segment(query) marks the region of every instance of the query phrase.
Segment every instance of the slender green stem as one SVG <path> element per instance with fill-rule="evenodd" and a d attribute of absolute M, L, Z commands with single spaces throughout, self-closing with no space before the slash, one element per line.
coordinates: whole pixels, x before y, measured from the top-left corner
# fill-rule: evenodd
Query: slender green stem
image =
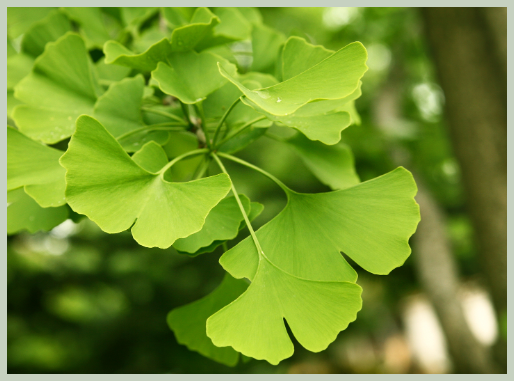
<path fill-rule="evenodd" d="M 182 123 L 183 125 L 187 126 L 187 123 L 183 119 L 176 115 L 160 110 L 147 107 L 141 107 L 142 110 L 145 111 L 170 118 Z"/>
<path fill-rule="evenodd" d="M 262 116 L 248 122 L 239 129 L 230 135 L 221 140 L 217 146 L 218 147 L 224 143 L 240 133 L 244 130 L 249 127 L 253 124 L 265 119 L 267 118 L 264 116 Z"/>
<path fill-rule="evenodd" d="M 194 126 L 191 120 L 188 108 L 188 106 L 181 102 L 180 103 L 183 113 L 185 116 L 187 120 L 188 126 L 191 128 L 195 127 Z"/>
<path fill-rule="evenodd" d="M 191 156 L 195 156 L 201 154 L 208 153 L 209 151 L 208 149 L 204 148 L 205 149 L 200 149 L 187 152 L 177 157 L 172 160 L 158 172 L 161 176 L 161 178 L 162 178 L 165 172 L 176 163 L 181 160 L 187 157 Z"/>
<path fill-rule="evenodd" d="M 200 122 L 200 127 L 203 132 L 205 136 L 206 144 L 209 149 L 212 149 L 212 145 L 209 136 L 206 126 L 206 122 L 205 117 L 203 110 L 202 104 L 197 102 L 194 106 L 200 116 L 201 121 Z"/>
<path fill-rule="evenodd" d="M 204 176 L 205 173 L 209 167 L 211 160 L 210 156 L 206 156 L 197 167 L 193 176 L 193 180 L 196 180 Z"/>
<path fill-rule="evenodd" d="M 228 250 L 228 246 L 226 242 L 223 242 L 222 245 L 224 252 L 227 252 Z"/>
<path fill-rule="evenodd" d="M 227 159 L 233 161 L 250 168 L 264 175 L 270 179 L 283 189 L 287 196 L 293 191 L 287 187 L 287 186 L 274 176 L 273 175 L 258 167 L 254 165 L 243 160 L 228 154 L 222 152 L 218 152 L 217 154 L 222 157 Z"/>
<path fill-rule="evenodd" d="M 220 120 L 216 128 L 215 133 L 213 139 L 213 145 L 216 145 L 216 143 L 219 133 L 221 129 L 222 125 L 232 110 L 241 100 L 241 99 L 239 96 L 236 101 L 234 101 L 232 105 L 228 108 Z"/>
<path fill-rule="evenodd" d="M 147 132 L 152 131 L 164 130 L 167 131 L 183 131 L 185 127 L 182 127 L 176 124 L 166 123 L 162 123 L 164 124 L 158 124 L 145 126 L 134 130 L 128 131 L 129 132 L 123 134 L 116 138 L 119 141 L 140 132 L 147 131 Z"/>
<path fill-rule="evenodd" d="M 248 217 L 233 183 L 231 180 L 231 184 L 232 192 L 237 202 L 246 224 L 249 230 L 255 245 L 257 249 L 258 253 L 264 255 L 264 253 L 261 247 L 257 237 L 253 229 Z M 230 177 L 230 176 L 226 170 L 218 156 L 214 153 L 211 153 L 212 156 L 216 161 L 222 171 Z"/>

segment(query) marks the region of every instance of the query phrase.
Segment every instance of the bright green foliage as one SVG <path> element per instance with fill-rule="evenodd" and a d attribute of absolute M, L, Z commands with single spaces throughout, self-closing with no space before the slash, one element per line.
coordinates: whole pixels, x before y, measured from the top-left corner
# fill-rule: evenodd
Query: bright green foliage
<path fill-rule="evenodd" d="M 55 41 L 60 37 L 71 30 L 71 22 L 60 11 L 54 10 L 48 14 L 45 18 L 36 23 L 24 34 L 21 46 L 22 51 L 27 54 L 36 57 L 42 54 L 47 43 Z"/>
<path fill-rule="evenodd" d="M 285 116 L 294 112 L 307 103 L 315 100 L 330 99 L 341 99 L 351 94 L 358 87 L 359 81 L 367 69 L 365 62 L 368 56 L 365 49 L 361 43 L 352 43 L 343 48 L 325 60 L 298 75 L 276 85 L 259 90 L 250 90 L 244 86 L 240 82 L 231 72 L 231 68 L 220 62 L 220 72 L 240 89 L 246 97 L 267 112 L 274 115 Z M 342 67 L 346 68 L 344 72 L 340 71 Z"/>
<path fill-rule="evenodd" d="M 108 233 L 116 233 L 126 230 L 132 226 L 131 230 L 135 240 L 142 246 L 168 248 L 176 239 L 185 237 L 200 230 L 209 212 L 228 192 L 230 184 L 227 176 L 223 174 L 186 183 L 171 183 L 164 180 L 161 175 L 148 172 L 135 163 L 106 129 L 93 118 L 83 116 L 77 120 L 77 129 L 70 142 L 68 150 L 61 159 L 61 163 L 66 169 L 66 198 L 71 207 L 77 212 L 86 215 Z"/>
<path fill-rule="evenodd" d="M 209 214 L 202 229 L 198 232 L 186 238 L 178 239 L 173 245 L 175 249 L 179 251 L 193 254 L 202 248 L 211 245 L 215 240 L 224 241 L 234 239 L 239 231 L 240 224 L 244 219 L 234 197 L 232 196 L 223 200 L 217 205 L 213 209 Z M 250 201 L 245 195 L 240 195 L 246 214 L 250 213 Z"/>
<path fill-rule="evenodd" d="M 47 231 L 60 224 L 68 218 L 68 207 L 66 206 L 44 208 L 37 204 L 31 197 L 26 194 L 22 188 L 19 188 L 8 192 L 7 197 L 8 206 L 7 209 L 7 234 L 13 234 L 25 230 L 32 233 L 42 230 Z"/>
<path fill-rule="evenodd" d="M 327 146 L 319 142 L 314 142 L 307 139 L 302 134 L 296 134 L 287 140 L 290 145 L 300 156 L 306 165 L 319 180 L 334 190 L 347 188 L 355 185 L 360 182 L 359 178 L 355 171 L 353 154 L 348 146 L 342 143 L 335 145 Z"/>
<path fill-rule="evenodd" d="M 64 180 L 65 170 L 59 164 L 59 159 L 63 152 L 30 139 L 14 128 L 8 126 L 7 131 L 8 162 L 7 169 L 7 190 L 13 190 L 20 187 L 25 187 L 25 192 L 37 201 L 42 207 L 59 206 L 65 204 L 64 190 L 66 185 Z"/>
<path fill-rule="evenodd" d="M 197 351 L 203 355 L 221 363 L 230 366 L 236 365 L 239 359 L 239 353 L 229 347 L 225 347 L 221 348 L 214 345 L 206 334 L 206 324 L 207 318 L 240 296 L 248 287 L 248 283 L 243 280 L 238 280 L 226 274 L 221 284 L 211 293 L 203 298 L 184 306 L 175 309 L 168 314 L 167 321 L 169 326 L 174 332 L 178 342 L 186 346 L 191 350 Z"/>
<path fill-rule="evenodd" d="M 166 59 L 167 64 L 162 62 L 158 64 L 157 69 L 152 72 L 152 78 L 158 82 L 161 90 L 165 93 L 179 98 L 183 103 L 190 104 L 198 103 L 206 98 L 209 94 L 218 89 L 226 83 L 226 79 L 221 76 L 216 67 L 217 62 L 223 62 L 226 68 L 232 72 L 236 70 L 235 66 L 224 60 L 210 53 L 197 53 L 192 51 L 190 52 L 169 54 Z"/>
<path fill-rule="evenodd" d="M 97 101 L 94 108 L 93 115 L 98 121 L 102 123 L 113 136 L 119 139 L 120 144 L 129 152 L 137 151 L 144 144 L 149 141 L 155 141 L 164 145 L 169 138 L 168 132 L 164 131 L 154 131 L 148 132 L 145 128 L 141 112 L 144 87 L 144 78 L 140 75 L 132 78 L 127 78 L 112 84 L 109 88 Z M 134 134 L 129 134 L 132 132 L 137 132 Z"/>
<path fill-rule="evenodd" d="M 15 86 L 15 97 L 27 104 L 17 106 L 12 117 L 21 131 L 32 138 L 51 144 L 71 136 L 75 127 L 75 119 L 82 114 L 91 114 L 97 97 L 101 91 L 92 70 L 92 66 L 83 41 L 81 37 L 73 33 L 69 33 L 52 43 L 47 44 L 45 52 L 36 60 L 33 71 Z"/>
<path fill-rule="evenodd" d="M 8 129 L 8 232 L 49 230 L 69 217 L 69 208 L 95 222 L 105 232 L 116 233 L 131 229 L 132 236 L 143 247 L 173 248 L 179 255 L 198 256 L 223 248 L 220 264 L 228 272 L 220 286 L 203 299 L 171 311 L 167 321 L 179 342 L 220 363 L 233 366 L 242 354 L 276 364 L 293 354 L 293 344 L 285 323 L 302 346 L 315 353 L 326 348 L 356 317 L 362 303 L 357 274 L 341 253 L 372 274 L 387 274 L 405 262 L 411 252 L 408 242 L 419 221 L 419 209 L 414 199 L 416 187 L 411 174 L 402 167 L 361 184 L 350 148 L 339 140 L 347 127 L 361 122 L 355 107 L 366 70 L 367 50 L 356 41 L 334 52 L 296 37 L 288 37 L 263 24 L 256 8 L 126 8 L 8 8 L 8 113 L 17 127 Z M 290 147 L 318 179 L 334 191 L 306 195 L 291 190 L 266 171 L 233 156 L 264 135 Z M 255 232 L 251 223 L 262 211 L 264 206 L 238 193 L 222 161 L 231 160 L 266 175 L 285 191 L 288 201 L 283 210 Z M 298 131 L 284 139 L 267 131 L 276 127 L 292 127 Z M 230 240 L 243 239 L 235 246 Z"/>
<path fill-rule="evenodd" d="M 207 321 L 207 334 L 218 347 L 230 346 L 245 355 L 258 359 L 264 359 L 275 365 L 293 354 L 293 345 L 287 333 L 283 319 L 287 320 L 288 324 L 296 338 L 304 347 L 314 352 L 318 352 L 325 349 L 349 323 L 355 320 L 357 312 L 361 309 L 361 288 L 354 283 L 344 282 L 315 281 L 304 279 L 288 273 L 274 265 L 264 254 L 260 254 L 258 270 L 248 290 L 233 302 L 211 316 Z"/>
<path fill-rule="evenodd" d="M 358 275 L 340 254 L 341 250 L 367 271 L 377 274 L 386 274 L 403 263 L 410 253 L 408 241 L 419 221 L 419 209 L 413 198 L 417 189 L 411 175 L 404 168 L 399 168 L 386 175 L 344 190 L 319 194 L 304 194 L 288 191 L 288 204 L 280 214 L 256 232 L 262 250 L 260 254 L 249 237 L 223 255 L 219 262 L 235 278 L 247 278 L 253 281 L 248 291 L 233 303 L 211 317 L 207 324 L 207 333 L 219 347 L 229 345 L 248 356 L 266 359 L 272 364 L 292 355 L 292 344 L 288 338 L 282 318 L 286 319 L 297 340 L 306 348 L 313 351 L 322 351 L 355 316 L 360 307 L 360 289 L 354 285 Z M 337 310 L 332 301 L 338 298 L 345 300 L 347 304 L 343 310 Z M 326 311 L 323 305 L 331 305 Z"/>

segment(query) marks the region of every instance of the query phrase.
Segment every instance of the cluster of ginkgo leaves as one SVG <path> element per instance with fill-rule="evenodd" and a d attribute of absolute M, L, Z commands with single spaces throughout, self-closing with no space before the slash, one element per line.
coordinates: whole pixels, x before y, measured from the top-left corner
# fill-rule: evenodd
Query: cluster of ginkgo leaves
<path fill-rule="evenodd" d="M 356 284 L 357 274 L 340 252 L 344 253 L 364 269 L 375 274 L 386 274 L 404 263 L 410 252 L 408 241 L 419 221 L 419 210 L 414 198 L 416 186 L 411 174 L 402 167 L 375 179 L 361 183 L 356 173 L 350 148 L 340 142 L 342 130 L 360 121 L 353 102 L 361 95 L 361 80 L 366 70 L 367 50 L 358 41 L 333 52 L 295 36 L 289 38 L 263 24 L 257 8 L 139 8 L 8 8 L 8 146 L 8 232 L 49 230 L 68 218 L 86 216 L 109 234 L 131 229 L 132 237 L 143 247 L 175 248 L 179 254 L 193 256 L 210 253 L 222 245 L 224 253 L 219 261 L 227 274 L 218 288 L 202 299 L 169 312 L 168 323 L 179 342 L 223 364 L 236 365 L 241 354 L 275 364 L 292 355 L 293 345 L 284 321 L 300 344 L 315 353 L 326 348 L 355 318 L 361 307 L 361 288 Z M 316 194 L 299 194 L 265 171 L 233 155 L 264 135 L 279 140 L 297 152 L 313 174 L 334 191 Z M 231 160 L 272 179 L 285 193 L 289 202 L 282 211 L 255 233 L 250 222 L 261 213 L 263 206 L 238 193 L 222 162 Z M 296 133 L 285 140 L 267 132 L 271 125 L 295 129 Z M 226 242 L 233 240 L 246 225 L 251 235 L 229 250 Z M 215 162 L 219 173 L 207 170 Z"/>

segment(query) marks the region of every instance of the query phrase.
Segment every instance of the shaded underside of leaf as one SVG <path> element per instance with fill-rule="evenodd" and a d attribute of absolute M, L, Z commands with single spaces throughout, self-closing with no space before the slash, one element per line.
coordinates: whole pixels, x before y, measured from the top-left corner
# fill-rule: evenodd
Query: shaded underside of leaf
<path fill-rule="evenodd" d="M 222 282 L 215 290 L 205 297 L 187 305 L 174 309 L 168 314 L 167 321 L 170 328 L 174 333 L 179 343 L 187 346 L 190 350 L 194 350 L 211 359 L 229 366 L 235 366 L 239 359 L 239 353 L 228 347 L 222 348 L 215 346 L 206 334 L 206 324 L 207 318 L 237 298 L 247 289 L 248 285 L 247 281 L 235 279 L 228 274 L 226 274 Z"/>

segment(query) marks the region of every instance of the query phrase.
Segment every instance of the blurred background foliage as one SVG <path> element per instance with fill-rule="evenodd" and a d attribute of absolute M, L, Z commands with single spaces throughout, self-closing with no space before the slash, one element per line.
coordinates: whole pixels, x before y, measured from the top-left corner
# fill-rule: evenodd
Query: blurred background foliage
<path fill-rule="evenodd" d="M 295 354 L 275 367 L 263 361 L 252 360 L 232 368 L 214 362 L 178 344 L 166 323 L 166 314 L 172 309 L 200 298 L 215 288 L 224 275 L 217 262 L 222 250 L 194 258 L 179 255 L 173 251 L 139 247 L 128 232 L 108 236 L 87 219 L 76 223 L 69 220 L 48 233 L 22 234 L 8 237 L 7 260 L 8 304 L 8 372 L 13 373 L 443 373 L 459 370 L 448 350 L 447 337 L 427 296 L 414 262 L 417 247 L 403 266 L 384 277 L 360 271 L 358 283 L 363 287 L 363 308 L 358 317 L 323 353 L 310 353 L 295 343 Z M 350 127 L 342 133 L 342 141 L 350 145 L 354 153 L 357 173 L 363 181 L 382 175 L 402 164 L 420 178 L 445 215 L 444 227 L 460 276 L 459 299 L 474 336 L 487 348 L 501 335 L 506 336 L 506 317 L 496 318 L 491 303 L 482 283 L 471 221 L 465 207 L 460 167 L 452 151 L 446 121 L 443 115 L 445 96 L 437 80 L 434 65 L 427 46 L 420 11 L 410 8 L 261 8 L 263 22 L 288 36 L 297 35 L 336 51 L 352 41 L 362 41 L 369 53 L 369 70 L 363 78 L 362 97 L 355 103 L 363 124 Z M 241 152 L 240 156 L 272 173 L 293 189 L 303 192 L 321 192 L 330 190 L 312 175 L 294 152 L 279 142 L 263 137 Z M 264 213 L 254 222 L 257 228 L 276 215 L 285 204 L 283 192 L 267 179 L 232 163 L 226 164 L 240 192 L 265 205 Z M 274 134 L 285 134 L 285 129 L 272 127 Z M 248 233 L 246 228 L 237 239 L 243 239 Z M 504 324 L 498 328 L 497 319 L 503 319 Z"/>

